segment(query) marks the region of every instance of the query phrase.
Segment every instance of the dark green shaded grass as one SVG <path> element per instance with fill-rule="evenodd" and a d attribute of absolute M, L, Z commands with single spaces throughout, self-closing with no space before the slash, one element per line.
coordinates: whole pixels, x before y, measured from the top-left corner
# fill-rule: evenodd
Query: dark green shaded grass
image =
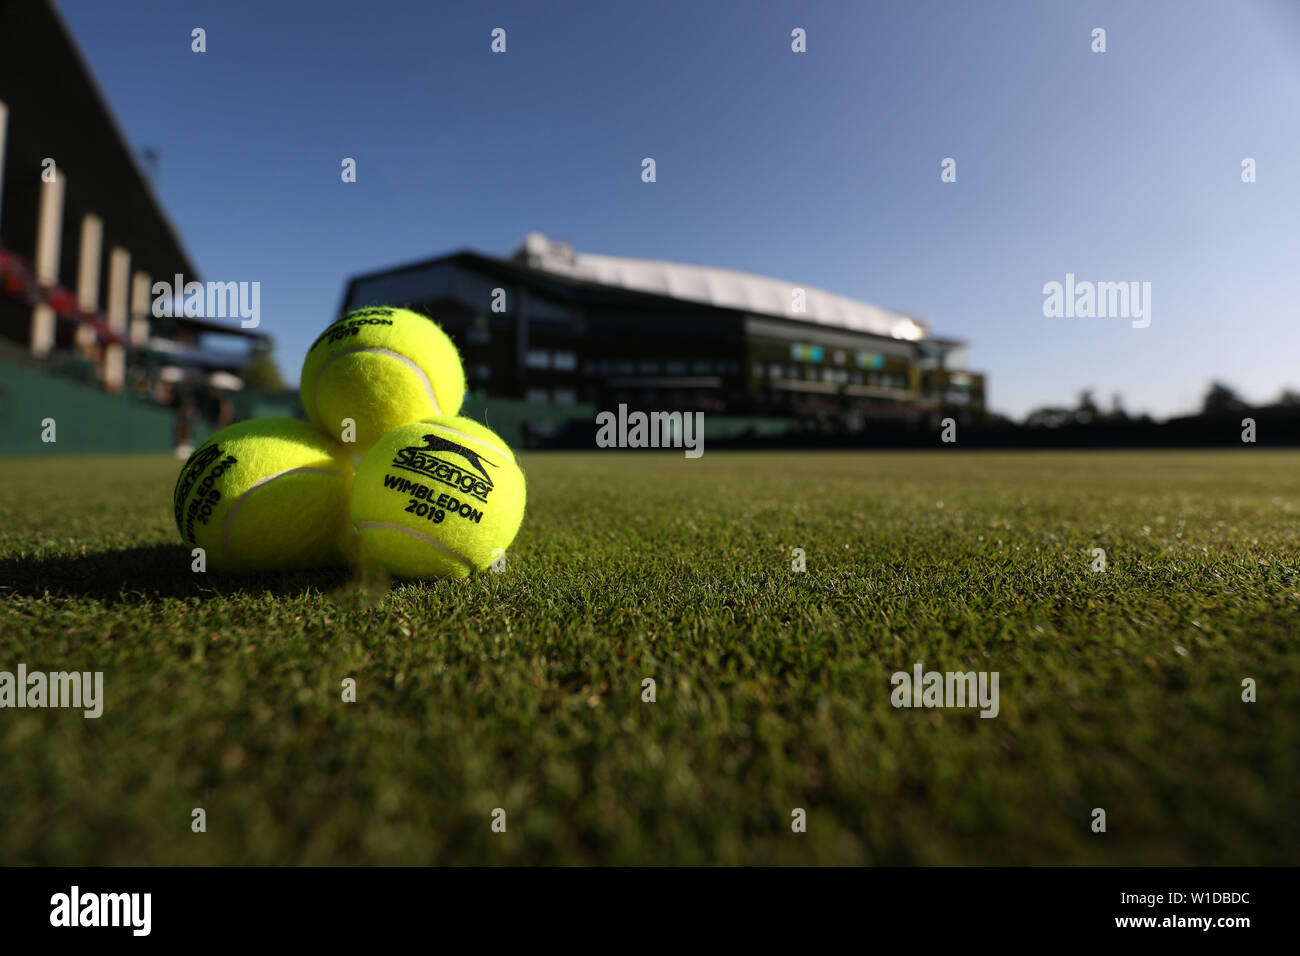
<path fill-rule="evenodd" d="M 1205 453 L 853 454 L 528 454 L 529 515 L 504 572 L 456 582 L 385 585 L 344 571 L 245 579 L 192 575 L 167 511 L 178 463 L 157 458 L 0 461 L 0 668 L 104 670 L 107 707 L 97 722 L 66 711 L 0 710 L 0 863 L 127 864 L 417 863 L 941 863 L 1222 864 L 1295 863 L 1300 841 L 1294 798 L 1300 790 L 1300 453 L 1247 450 Z M 992 720 L 968 710 L 894 710 L 889 676 L 920 661 L 927 670 L 998 670 L 1002 712 Z M 340 701 L 343 678 L 357 678 L 359 701 Z M 190 832 L 192 808 L 207 810 L 207 833 Z M 1107 549 L 1108 572 L 1090 572 L 1094 547 Z M 790 832 L 793 808 L 808 811 L 808 832 Z M 1258 703 L 1241 702 L 1245 677 L 1259 682 Z M 1090 831 L 1094 807 L 1108 812 L 1107 833 Z M 790 570 L 794 547 L 807 550 L 807 573 Z M 507 810 L 507 833 L 490 830 L 495 807 Z M 644 678 L 657 681 L 658 702 L 641 701 Z"/>

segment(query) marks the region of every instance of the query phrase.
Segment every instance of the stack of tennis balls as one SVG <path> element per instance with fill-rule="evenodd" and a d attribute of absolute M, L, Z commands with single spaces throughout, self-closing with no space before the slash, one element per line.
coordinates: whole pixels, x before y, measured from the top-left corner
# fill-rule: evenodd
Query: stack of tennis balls
<path fill-rule="evenodd" d="M 183 468 L 174 496 L 175 517 L 185 543 L 206 550 L 210 568 L 225 571 L 291 570 L 349 563 L 375 564 L 400 577 L 463 577 L 488 568 L 513 540 L 522 521 L 526 497 L 525 480 L 510 449 L 494 432 L 458 414 L 465 395 L 465 374 L 453 342 L 432 319 L 403 308 L 371 307 L 348 313 L 325 329 L 308 350 L 301 378 L 301 400 L 314 426 L 288 419 L 258 419 L 224 428 L 197 449 Z"/>

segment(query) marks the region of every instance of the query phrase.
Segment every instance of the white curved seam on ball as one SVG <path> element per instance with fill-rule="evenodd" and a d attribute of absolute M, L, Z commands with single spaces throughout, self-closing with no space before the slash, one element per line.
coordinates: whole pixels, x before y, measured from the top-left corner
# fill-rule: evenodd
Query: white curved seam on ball
<path fill-rule="evenodd" d="M 407 365 L 418 377 L 422 381 L 436 414 L 443 414 L 430 380 L 422 368 L 405 355 L 387 348 L 358 346 L 338 352 L 330 357 L 318 370 L 313 381 L 312 398 L 318 415 L 320 414 L 318 393 L 319 387 L 319 379 L 327 367 L 337 360 L 347 355 L 366 353 L 385 355 L 394 358 Z"/>
<path fill-rule="evenodd" d="M 354 527 L 359 531 L 366 529 L 378 529 L 396 531 L 406 534 L 432 545 L 443 552 L 448 556 L 464 564 L 471 572 L 477 569 L 475 564 L 466 557 L 436 539 L 417 531 L 398 524 L 383 522 L 357 522 Z"/>
<path fill-rule="evenodd" d="M 298 468 L 290 469 L 267 476 L 255 483 L 236 499 L 231 509 L 227 514 L 223 523 L 222 538 L 223 549 L 227 557 L 246 570 L 251 570 L 250 566 L 245 562 L 232 550 L 230 540 L 231 529 L 235 518 L 247 497 L 254 491 L 272 481 L 292 474 L 313 473 L 338 476 L 337 472 L 327 469 L 303 466 Z"/>
<path fill-rule="evenodd" d="M 483 446 L 491 449 L 509 460 L 513 460 L 513 457 L 507 449 L 500 448 L 477 436 L 461 431 L 450 426 L 439 423 L 425 422 L 425 423 L 471 440 L 476 442 Z"/>

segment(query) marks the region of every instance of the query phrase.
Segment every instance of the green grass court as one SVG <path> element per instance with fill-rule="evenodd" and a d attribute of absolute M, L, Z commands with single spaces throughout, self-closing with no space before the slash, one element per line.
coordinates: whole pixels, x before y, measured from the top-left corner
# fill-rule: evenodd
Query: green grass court
<path fill-rule="evenodd" d="M 1164 453 L 798 453 L 524 454 L 530 510 L 503 572 L 461 582 L 384 585 L 344 571 L 245 580 L 192 574 L 169 512 L 179 462 L 158 457 L 0 460 L 0 670 L 103 670 L 106 704 L 98 721 L 69 710 L 0 710 L 0 864 L 493 864 L 497 863 L 1294 864 L 1300 849 L 1300 452 L 1244 450 Z M 1001 714 L 891 708 L 889 676 L 920 661 L 927 670 L 998 670 Z M 790 832 L 793 808 L 808 811 L 807 833 Z M 190 832 L 192 808 L 207 811 L 207 833 Z M 1107 833 L 1090 831 L 1093 807 L 1107 810 Z M 1242 679 L 1258 681 L 1258 702 L 1242 703 Z M 358 702 L 341 701 L 343 678 L 357 679 Z M 1106 549 L 1107 573 L 1092 573 L 1092 548 Z M 806 549 L 807 572 L 792 572 L 792 548 Z M 657 703 L 641 701 L 645 677 L 657 680 Z M 491 832 L 491 812 L 506 809 L 507 832 Z"/>

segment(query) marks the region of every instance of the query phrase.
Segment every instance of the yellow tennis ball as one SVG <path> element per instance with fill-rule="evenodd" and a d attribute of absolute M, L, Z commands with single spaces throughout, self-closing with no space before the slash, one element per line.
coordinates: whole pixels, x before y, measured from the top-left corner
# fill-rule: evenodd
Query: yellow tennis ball
<path fill-rule="evenodd" d="M 456 415 L 463 401 L 466 385 L 460 357 L 452 341 L 432 319 L 404 308 L 370 307 L 351 312 L 334 322 L 317 338 L 307 352 L 300 381 L 301 400 L 309 418 L 329 436 L 344 440 L 344 419 L 355 422 L 355 444 L 349 443 L 349 448 L 363 453 L 394 427 L 435 415 Z"/>
<path fill-rule="evenodd" d="M 311 424 L 293 419 L 274 418 L 245 421 L 219 431 L 196 449 L 183 467 L 174 492 L 174 516 L 184 544 L 205 549 L 208 570 L 227 571 L 290 570 L 337 565 L 356 557 L 356 544 L 348 515 L 348 501 L 353 475 L 352 463 L 342 446 L 321 435 Z"/>
<path fill-rule="evenodd" d="M 383 437 L 365 456 L 358 468 L 351 495 L 351 516 L 359 536 L 362 561 L 377 563 L 400 577 L 467 577 L 471 572 L 486 570 L 513 542 L 524 514 L 526 496 L 525 479 L 510 449 L 494 432 L 470 419 L 445 416 L 400 426 Z"/>

